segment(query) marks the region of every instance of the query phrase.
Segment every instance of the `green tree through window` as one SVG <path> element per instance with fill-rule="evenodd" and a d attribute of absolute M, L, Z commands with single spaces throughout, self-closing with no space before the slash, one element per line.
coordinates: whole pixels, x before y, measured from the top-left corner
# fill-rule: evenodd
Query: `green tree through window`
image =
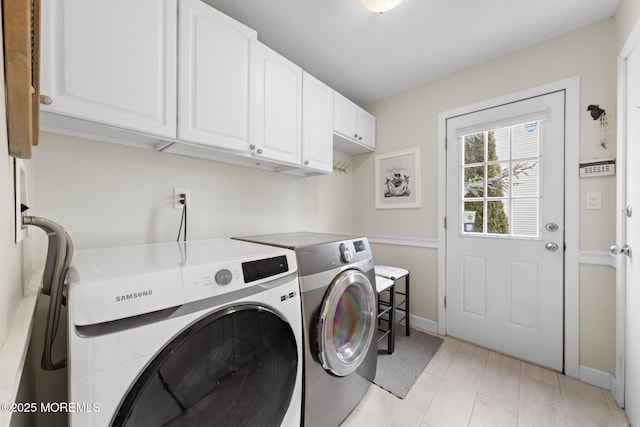
<path fill-rule="evenodd" d="M 498 161 L 494 131 L 465 136 L 464 145 L 465 165 Z M 509 219 L 504 210 L 504 205 L 501 201 L 487 202 L 487 232 L 494 234 L 509 234 Z M 485 165 L 480 166 L 466 167 L 464 179 L 465 185 L 465 198 L 485 197 L 485 177 Z M 508 178 L 508 169 L 504 169 L 498 164 L 488 164 L 486 168 L 486 184 L 487 197 L 504 197 L 505 178 Z M 482 233 L 484 229 L 484 213 L 485 205 L 483 199 L 478 201 L 468 201 L 464 203 L 464 210 L 476 212 L 475 218 L 474 231 Z M 487 136 L 486 161 L 484 157 L 485 150 L 485 136 Z"/>

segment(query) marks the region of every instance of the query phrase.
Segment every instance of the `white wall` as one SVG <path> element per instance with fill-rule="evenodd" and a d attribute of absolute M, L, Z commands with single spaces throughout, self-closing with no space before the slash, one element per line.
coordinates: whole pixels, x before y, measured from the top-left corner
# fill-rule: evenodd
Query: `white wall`
<path fill-rule="evenodd" d="M 636 0 L 620 0 L 615 16 L 616 24 L 616 54 L 620 51 L 640 17 L 640 1 Z"/>
<path fill-rule="evenodd" d="M 191 208 L 188 212 L 188 239 L 200 239 L 264 233 L 271 233 L 303 230 L 346 233 L 351 232 L 352 194 L 352 176 L 338 173 L 305 178 L 163 153 L 53 134 L 42 133 L 40 146 L 34 156 L 33 190 L 38 214 L 52 219 L 65 226 L 78 249 L 174 241 L 177 236 L 182 211 L 172 208 L 172 187 L 191 189 Z M 343 161 L 351 161 L 350 157 L 342 156 Z"/>
<path fill-rule="evenodd" d="M 377 116 L 377 149 L 375 154 L 354 156 L 354 185 L 359 191 L 354 194 L 354 234 L 407 236 L 435 239 L 437 235 L 437 193 L 438 189 L 437 138 L 437 117 L 440 112 L 527 89 L 578 75 L 581 79 L 580 154 L 581 159 L 615 155 L 616 66 L 615 23 L 612 18 L 489 62 L 450 75 L 369 105 L 367 109 Z M 614 372 L 614 348 L 610 337 L 615 336 L 610 305 L 601 305 L 593 294 L 604 294 L 612 301 L 615 284 L 611 267 L 592 267 L 606 270 L 598 275 L 581 274 L 580 363 L 607 372 Z M 423 205 L 422 209 L 375 210 L 373 182 L 374 156 L 417 146 L 422 147 L 422 195 Z M 605 252 L 615 238 L 615 177 L 581 179 L 580 184 L 580 217 L 566 220 L 580 222 L 580 249 Z M 422 280 L 412 280 L 413 292 L 412 313 L 437 322 L 437 268 L 432 264 L 436 249 L 402 248 L 406 252 L 433 252 L 420 263 L 415 255 L 407 255 L 409 266 Z M 600 146 L 600 128 L 589 116 L 586 107 L 593 103 L 605 108 L 611 124 L 607 151 Z M 592 191 L 603 192 L 602 210 L 586 211 L 584 204 L 585 193 Z M 391 263 L 392 254 L 399 251 L 391 247 L 374 253 L 377 263 Z M 588 328 L 593 322 L 601 325 L 597 330 Z"/>
<path fill-rule="evenodd" d="M 22 295 L 22 245 L 15 243 L 15 231 L 14 223 L 15 219 L 14 202 L 14 173 L 13 158 L 8 155 L 8 149 L 4 85 L 0 89 L 0 267 L 0 346 L 4 342 L 16 312 L 17 307 Z M 0 76 L 4 82 L 4 66 L 0 62 Z"/>
<path fill-rule="evenodd" d="M 0 355 L 5 364 L 0 370 L 21 363 L 16 361 L 22 357 L 23 349 L 11 344 L 4 345 L 6 340 L 10 340 L 14 344 L 25 340 L 27 338 L 18 336 L 27 329 L 27 323 L 21 324 L 20 320 L 30 319 L 30 313 L 25 316 L 18 316 L 18 310 L 23 299 L 24 282 L 29 280 L 33 262 L 30 255 L 23 256 L 23 243 L 15 243 L 15 203 L 14 180 L 14 159 L 9 156 L 8 147 L 6 110 L 5 87 L 3 83 L 0 87 Z M 14 392 L 18 392 L 18 397 L 24 401 L 32 400 L 32 382 L 29 374 L 21 378 L 21 372 L 14 376 L 14 372 L 2 374 L 1 395 L 7 400 Z M 30 425 L 31 416 L 27 414 L 20 414 L 10 417 L 12 426 Z M 0 55 L 0 81 L 4 82 L 4 55 Z M 6 423 L 8 419 L 6 414 L 0 413 L 0 424 Z M 1 22 L 0 18 L 0 47 L 3 44 Z M 17 381 L 22 378 L 19 393 Z M 24 162 L 29 170 L 29 161 Z"/>

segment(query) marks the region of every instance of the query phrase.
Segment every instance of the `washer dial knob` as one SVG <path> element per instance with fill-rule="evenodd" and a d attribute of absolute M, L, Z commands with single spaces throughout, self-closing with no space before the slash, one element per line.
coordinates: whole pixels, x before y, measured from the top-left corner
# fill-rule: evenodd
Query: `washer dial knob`
<path fill-rule="evenodd" d="M 345 263 L 347 263 L 351 261 L 353 257 L 353 254 L 346 243 L 342 243 L 339 245 L 339 249 L 342 261 Z"/>
<path fill-rule="evenodd" d="M 215 275 L 215 280 L 217 284 L 222 286 L 227 285 L 232 281 L 233 276 L 230 270 L 226 269 L 220 269 Z"/>

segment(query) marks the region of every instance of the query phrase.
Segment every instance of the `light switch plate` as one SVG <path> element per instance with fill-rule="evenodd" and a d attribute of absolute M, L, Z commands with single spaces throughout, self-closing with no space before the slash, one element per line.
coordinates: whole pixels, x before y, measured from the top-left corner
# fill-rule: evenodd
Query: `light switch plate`
<path fill-rule="evenodd" d="M 602 208 L 602 193 L 600 192 L 590 192 L 586 194 L 586 209 L 591 210 L 598 210 Z"/>

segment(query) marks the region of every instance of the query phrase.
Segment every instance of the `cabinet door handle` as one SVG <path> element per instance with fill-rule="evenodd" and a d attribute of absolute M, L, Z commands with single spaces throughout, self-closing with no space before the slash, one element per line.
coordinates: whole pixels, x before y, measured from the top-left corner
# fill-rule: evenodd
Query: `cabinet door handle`
<path fill-rule="evenodd" d="M 309 160 L 305 160 L 304 164 L 307 165 L 309 165 Z"/>
<path fill-rule="evenodd" d="M 50 105 L 52 102 L 52 98 L 46 95 L 42 94 L 41 94 L 39 100 L 41 104 L 46 105 Z"/>
<path fill-rule="evenodd" d="M 258 149 L 257 152 L 258 154 L 262 154 L 263 152 L 263 150 L 262 149 Z"/>

